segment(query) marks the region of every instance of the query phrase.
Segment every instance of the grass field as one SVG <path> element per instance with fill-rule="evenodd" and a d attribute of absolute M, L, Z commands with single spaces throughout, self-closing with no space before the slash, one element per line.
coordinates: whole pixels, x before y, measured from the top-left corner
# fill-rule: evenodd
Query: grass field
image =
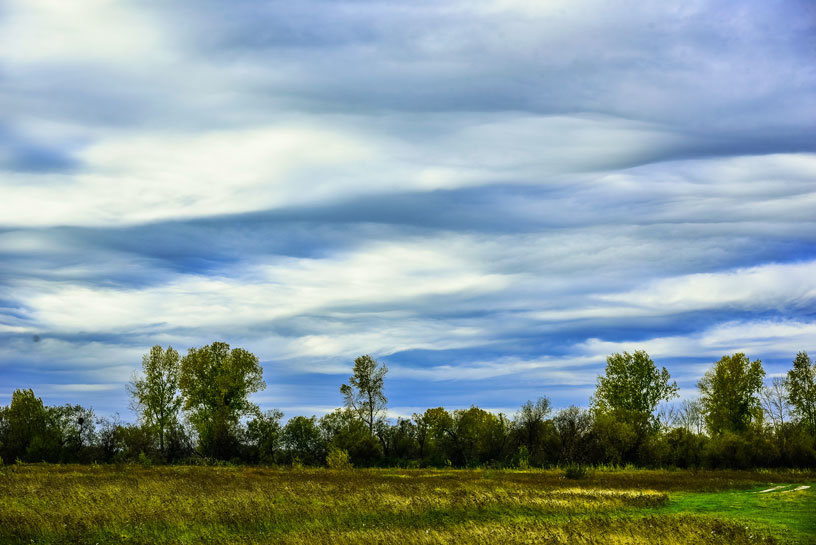
<path fill-rule="evenodd" d="M 559 470 L 504 471 L 492 470 L 351 470 L 196 467 L 86 466 L 17 465 L 0 468 L 0 544 L 98 544 L 121 543 L 144 544 L 199 543 L 237 544 L 298 543 L 472 543 L 681 544 L 816 543 L 816 472 L 784 472 L 595 470 L 582 480 L 567 480 Z M 769 492 L 759 491 L 786 485 Z"/>

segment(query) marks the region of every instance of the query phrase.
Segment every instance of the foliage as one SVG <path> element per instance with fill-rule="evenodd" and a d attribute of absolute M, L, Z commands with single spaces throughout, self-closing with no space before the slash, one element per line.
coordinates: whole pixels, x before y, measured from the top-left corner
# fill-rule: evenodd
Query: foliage
<path fill-rule="evenodd" d="M 558 412 L 553 421 L 559 439 L 560 449 L 557 461 L 561 463 L 571 463 L 583 460 L 587 455 L 587 448 L 593 423 L 591 413 L 575 406 L 571 406 Z"/>
<path fill-rule="evenodd" d="M 808 429 L 811 435 L 816 435 L 816 365 L 805 351 L 798 353 L 793 362 L 793 367 L 787 374 L 786 384 L 788 393 L 788 398 L 793 408 L 794 413 Z"/>
<path fill-rule="evenodd" d="M 334 447 L 331 447 L 326 457 L 326 464 L 329 469 L 342 470 L 351 469 L 353 466 L 350 459 L 349 454 L 346 450 Z"/>
<path fill-rule="evenodd" d="M 575 480 L 583 479 L 588 476 L 588 471 L 586 467 L 579 464 L 569 464 L 564 470 L 564 476 L 566 479 Z"/>
<path fill-rule="evenodd" d="M 289 456 L 289 461 L 297 461 L 317 466 L 325 457 L 321 432 L 317 425 L 315 417 L 307 418 L 303 416 L 296 416 L 288 421 L 283 430 L 283 441 Z"/>
<path fill-rule="evenodd" d="M 714 435 L 730 432 L 745 432 L 753 420 L 761 418 L 761 407 L 757 394 L 761 390 L 765 373 L 759 360 L 752 361 L 743 353 L 736 353 L 730 356 L 724 356 L 708 370 L 698 384 L 701 392 L 700 402 L 706 415 L 706 422 L 709 432 Z"/>
<path fill-rule="evenodd" d="M 230 349 L 227 343 L 215 342 L 210 345 L 200 348 L 191 348 L 181 361 L 179 385 L 184 397 L 184 406 L 197 430 L 201 449 L 207 455 L 222 459 L 229 459 L 236 451 L 236 433 L 240 416 L 257 414 L 258 408 L 248 400 L 248 395 L 266 388 L 257 356 L 241 348 Z"/>
<path fill-rule="evenodd" d="M 49 442 L 48 431 L 48 414 L 41 398 L 36 397 L 32 389 L 18 390 L 13 391 L 10 406 L 4 411 L 5 431 L 2 444 L 3 448 L 2 455 L 8 460 L 20 459 L 24 461 L 39 461 L 43 458 L 44 450 Z"/>
<path fill-rule="evenodd" d="M 549 399 L 545 397 L 541 397 L 534 403 L 529 400 L 524 404 L 516 415 L 513 424 L 517 434 L 519 442 L 527 449 L 528 454 L 528 461 L 530 457 L 536 462 L 540 463 L 542 459 L 542 452 L 545 448 L 543 443 L 548 431 L 548 423 L 546 419 L 551 411 L 551 405 Z"/>
<path fill-rule="evenodd" d="M 413 419 L 416 425 L 416 435 L 419 448 L 419 457 L 422 462 L 438 466 L 446 459 L 444 452 L 449 436 L 447 431 L 452 428 L 453 420 L 450 414 L 442 407 L 428 408 L 423 414 L 415 413 Z"/>
<path fill-rule="evenodd" d="M 283 418 L 283 413 L 278 410 L 271 410 L 256 415 L 253 419 L 248 422 L 246 435 L 251 448 L 253 449 L 252 459 L 257 462 L 270 463 L 275 463 L 276 455 L 280 452 L 282 445 L 282 428 L 279 421 Z"/>
<path fill-rule="evenodd" d="M 356 412 L 361 420 L 368 426 L 369 433 L 373 434 L 376 421 L 384 415 L 387 399 L 383 393 L 384 383 L 384 377 L 387 372 L 387 368 L 383 363 L 380 367 L 378 362 L 368 355 L 364 355 L 355 359 L 353 373 L 349 378 L 349 384 L 343 384 L 340 389 L 344 397 L 346 407 Z"/>
<path fill-rule="evenodd" d="M 349 454 L 354 464 L 368 466 L 373 464 L 381 457 L 382 453 L 380 442 L 372 435 L 364 422 L 358 418 L 356 413 L 349 409 L 338 409 L 323 416 L 319 422 L 323 442 L 330 447 L 342 449 Z"/>
<path fill-rule="evenodd" d="M 175 463 L 198 464 L 289 464 L 295 467 L 326 465 L 329 453 L 345 452 L 354 467 L 411 467 L 530 468 L 634 464 L 641 467 L 676 467 L 685 468 L 816 467 L 816 438 L 801 410 L 788 417 L 791 380 L 776 380 L 757 397 L 757 384 L 762 385 L 761 365 L 738 354 L 718 362 L 703 381 L 709 388 L 700 399 L 660 407 L 660 427 L 654 426 L 654 414 L 601 403 L 610 409 L 590 411 L 573 406 L 551 415 L 547 397 L 524 403 L 511 422 L 507 417 L 475 406 L 450 412 L 443 407 L 430 408 L 410 419 L 387 420 L 380 413 L 360 412 L 353 407 L 340 408 L 321 417 L 294 416 L 283 426 L 283 412 L 274 410 L 261 413 L 247 398 L 262 382 L 257 358 L 242 349 L 231 351 L 223 342 L 201 349 L 193 349 L 177 377 L 191 382 L 174 397 L 183 400 L 191 419 L 177 418 L 164 431 L 164 440 L 159 439 L 160 427 L 149 417 L 136 424 L 122 423 L 117 416 L 97 419 L 92 410 L 78 405 L 48 406 L 30 390 L 15 390 L 10 406 L 0 408 L 0 455 L 4 460 L 26 462 L 145 464 Z M 809 359 L 801 352 L 797 357 L 799 388 L 806 402 Z M 163 358 L 174 361 L 171 351 L 156 347 L 144 359 L 147 368 Z M 706 436 L 702 431 L 719 415 L 720 421 L 742 423 Z M 747 403 L 728 403 L 737 396 L 727 389 L 750 393 Z M 375 361 L 364 360 L 369 372 L 385 374 Z M 742 420 L 733 417 L 747 406 L 749 418 Z M 609 361 L 636 359 L 625 354 L 611 356 Z M 365 397 L 356 397 L 357 408 L 366 407 Z M 355 384 L 365 384 L 363 373 Z M 762 420 L 760 399 L 767 418 Z M 211 386 L 221 385 L 215 393 Z"/>
<path fill-rule="evenodd" d="M 676 397 L 678 388 L 675 382 L 670 382 L 670 375 L 666 368 L 659 369 L 645 351 L 639 350 L 631 354 L 627 352 L 613 354 L 607 357 L 605 375 L 599 376 L 596 391 L 592 401 L 593 406 L 599 413 L 615 412 L 619 419 L 626 420 L 639 427 L 647 421 L 654 428 L 656 423 L 653 414 L 659 402 Z"/>
<path fill-rule="evenodd" d="M 474 406 L 468 409 L 455 411 L 452 419 L 445 431 L 452 441 L 451 460 L 458 466 L 474 466 L 482 464 L 492 459 L 501 459 L 506 443 L 506 437 L 509 424 L 503 414 L 497 415 Z"/>
<path fill-rule="evenodd" d="M 155 429 L 158 434 L 160 453 L 166 454 L 165 438 L 171 428 L 178 424 L 178 415 L 183 401 L 178 392 L 180 380 L 181 370 L 179 353 L 170 346 L 165 350 L 157 345 L 152 347 L 149 353 L 144 355 L 142 361 L 142 376 L 134 376 L 127 388 L 132 397 L 134 408 L 139 415 L 145 425 Z"/>

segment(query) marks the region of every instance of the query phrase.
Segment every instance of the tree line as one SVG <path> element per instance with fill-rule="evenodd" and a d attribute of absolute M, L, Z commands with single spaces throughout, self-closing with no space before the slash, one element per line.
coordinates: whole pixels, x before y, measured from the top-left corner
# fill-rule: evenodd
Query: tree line
<path fill-rule="evenodd" d="M 92 410 L 78 405 L 47 406 L 29 389 L 14 390 L 10 405 L 0 408 L 0 460 L 7 462 L 194 463 L 222 462 L 341 467 L 357 466 L 456 467 L 539 467 L 580 464 L 631 464 L 647 467 L 816 467 L 816 365 L 805 351 L 797 354 L 788 373 L 766 385 L 762 363 L 739 353 L 724 356 L 710 367 L 698 383 L 699 398 L 672 405 L 667 403 L 678 396 L 678 388 L 665 367 L 659 368 L 644 350 L 610 354 L 588 408 L 573 406 L 554 412 L 547 396 L 525 402 L 512 417 L 473 407 L 451 411 L 440 406 L 393 421 L 386 417 L 387 400 L 384 389 L 387 367 L 368 355 L 357 357 L 347 384 L 339 386 L 345 405 L 319 418 L 296 415 L 285 423 L 280 410 L 261 411 L 248 397 L 266 387 L 258 357 L 243 349 L 216 342 L 201 348 L 191 348 L 183 358 L 171 347 L 154 346 L 143 358 L 142 367 L 127 386 L 138 423 L 125 425 L 116 418 L 97 418 Z"/>

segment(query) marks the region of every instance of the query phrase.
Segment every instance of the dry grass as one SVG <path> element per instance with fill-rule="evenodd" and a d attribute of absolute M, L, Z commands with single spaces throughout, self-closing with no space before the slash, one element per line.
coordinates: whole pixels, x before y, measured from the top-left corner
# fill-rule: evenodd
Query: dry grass
<path fill-rule="evenodd" d="M 585 481 L 566 481 L 560 471 L 368 470 L 339 471 L 250 468 L 164 467 L 145 469 L 138 466 L 13 466 L 0 473 L 0 543 L 240 543 L 599 543 L 666 544 L 693 543 L 776 543 L 764 529 L 713 517 L 661 512 L 670 491 L 712 491 L 754 486 L 770 482 L 799 482 L 816 478 L 813 474 L 794 473 L 626 471 L 593 472 Z"/>

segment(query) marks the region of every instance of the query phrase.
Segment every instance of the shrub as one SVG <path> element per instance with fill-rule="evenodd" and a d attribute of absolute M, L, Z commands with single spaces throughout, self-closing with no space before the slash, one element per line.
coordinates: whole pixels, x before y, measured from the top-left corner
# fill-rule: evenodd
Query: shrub
<path fill-rule="evenodd" d="M 329 469 L 351 469 L 353 466 L 350 460 L 349 454 L 346 450 L 334 447 L 331 447 L 326 457 L 326 463 Z"/>
<path fill-rule="evenodd" d="M 143 452 L 138 453 L 138 462 L 142 467 L 146 469 L 151 468 L 153 464 L 152 459 Z"/>
<path fill-rule="evenodd" d="M 582 479 L 588 476 L 588 471 L 586 467 L 578 464 L 570 464 L 565 468 L 564 477 L 568 479 L 575 480 Z"/>
<path fill-rule="evenodd" d="M 530 466 L 530 457 L 528 448 L 524 445 L 521 445 L 518 449 L 516 454 L 514 457 L 513 464 L 517 469 L 524 470 L 528 469 Z"/>

